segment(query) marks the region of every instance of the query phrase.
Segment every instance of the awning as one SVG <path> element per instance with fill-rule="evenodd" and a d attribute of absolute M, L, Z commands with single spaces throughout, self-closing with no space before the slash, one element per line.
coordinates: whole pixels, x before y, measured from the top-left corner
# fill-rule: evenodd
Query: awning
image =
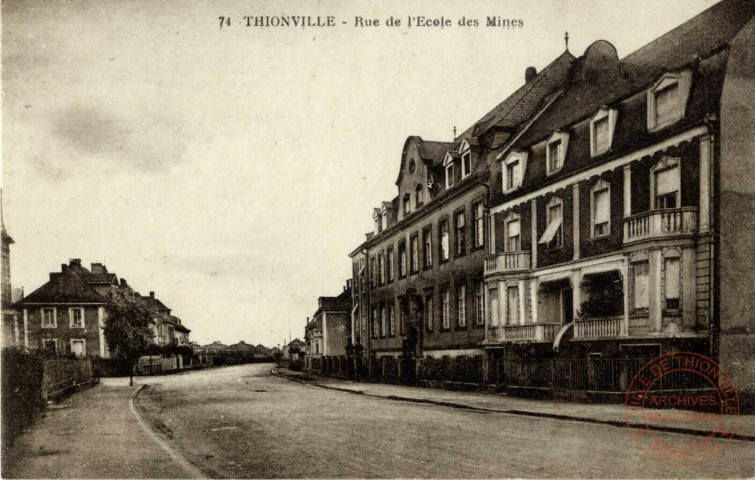
<path fill-rule="evenodd" d="M 551 223 L 548 226 L 540 239 L 538 243 L 541 244 L 548 244 L 554 237 L 561 226 L 562 222 L 562 218 L 560 217 L 553 219 Z"/>

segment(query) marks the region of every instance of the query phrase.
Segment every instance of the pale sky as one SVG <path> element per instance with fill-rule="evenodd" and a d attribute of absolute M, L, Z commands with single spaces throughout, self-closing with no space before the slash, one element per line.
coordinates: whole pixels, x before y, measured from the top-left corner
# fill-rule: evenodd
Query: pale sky
<path fill-rule="evenodd" d="M 16 243 L 11 248 L 12 283 L 30 294 L 71 258 L 81 258 L 85 265 L 101 261 L 143 294 L 153 291 L 192 330 L 191 339 L 203 344 L 215 341 L 278 345 L 290 336 L 302 338 L 305 319 L 316 311 L 318 296 L 338 295 L 350 273 L 349 254 L 372 228 L 371 209 L 394 196 L 401 150 L 408 135 L 450 142 L 454 126 L 462 131 L 523 84 L 525 67 L 542 68 L 564 51 L 564 31 L 570 32 L 569 50 L 577 57 L 598 38 L 612 42 L 622 57 L 716 3 L 710 0 L 620 1 L 555 0 L 442 2 L 142 1 L 74 1 L 2 2 L 2 149 L 4 221 Z M 334 15 L 338 26 L 330 29 L 248 28 L 242 25 L 244 15 Z M 452 18 L 450 28 L 405 28 L 408 15 Z M 524 28 L 508 29 L 484 26 L 486 16 L 523 19 Z M 381 26 L 359 29 L 352 26 L 355 16 L 380 19 Z M 480 27 L 458 27 L 460 17 L 480 19 Z M 385 27 L 390 15 L 402 20 L 402 27 Z M 233 25 L 220 30 L 218 16 L 230 17 Z"/>

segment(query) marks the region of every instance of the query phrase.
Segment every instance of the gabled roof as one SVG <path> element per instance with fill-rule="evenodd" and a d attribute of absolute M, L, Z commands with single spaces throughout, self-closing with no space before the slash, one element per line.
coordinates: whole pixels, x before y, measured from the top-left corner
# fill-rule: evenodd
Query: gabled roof
<path fill-rule="evenodd" d="M 290 344 L 285 345 L 285 347 L 299 346 L 303 346 L 307 344 L 301 340 L 297 338 L 296 338 L 289 343 Z"/>
<path fill-rule="evenodd" d="M 58 273 L 51 273 L 49 281 L 17 303 L 20 306 L 36 303 L 79 303 L 102 304 L 108 303 L 108 299 L 100 295 L 79 277 L 68 268 L 64 268 L 62 272 Z"/>
<path fill-rule="evenodd" d="M 233 351 L 254 351 L 255 349 L 254 345 L 246 344 L 243 340 L 235 344 L 231 345 L 226 348 L 226 350 Z"/>

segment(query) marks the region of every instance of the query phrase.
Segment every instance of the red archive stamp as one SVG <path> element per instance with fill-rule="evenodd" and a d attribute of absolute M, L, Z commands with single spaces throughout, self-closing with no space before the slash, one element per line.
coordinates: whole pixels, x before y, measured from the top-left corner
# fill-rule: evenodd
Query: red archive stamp
<path fill-rule="evenodd" d="M 689 352 L 675 352 L 658 356 L 644 365 L 631 381 L 627 391 L 625 403 L 625 417 L 628 430 L 637 446 L 654 459 L 667 465 L 683 467 L 704 463 L 722 452 L 735 433 L 739 420 L 739 400 L 737 391 L 730 376 L 713 360 L 703 355 Z M 676 429 L 683 430 L 696 430 L 699 435 L 672 435 Z"/>

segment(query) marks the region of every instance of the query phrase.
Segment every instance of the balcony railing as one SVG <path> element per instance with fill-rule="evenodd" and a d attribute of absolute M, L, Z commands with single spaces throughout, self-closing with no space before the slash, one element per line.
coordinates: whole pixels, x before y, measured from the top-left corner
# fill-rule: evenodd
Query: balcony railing
<path fill-rule="evenodd" d="M 497 273 L 504 273 L 530 270 L 530 251 L 519 251 L 517 252 L 504 252 L 489 256 L 485 258 L 484 271 L 485 275 Z"/>
<path fill-rule="evenodd" d="M 693 234 L 697 229 L 697 207 L 682 207 L 683 208 L 653 210 L 629 217 L 624 222 L 624 244 L 643 240 L 672 237 Z"/>
<path fill-rule="evenodd" d="M 617 337 L 622 334 L 622 317 L 605 317 L 607 318 L 578 319 L 575 323 L 575 327 L 574 338 L 596 338 Z"/>
<path fill-rule="evenodd" d="M 559 323 L 535 323 L 537 324 L 513 325 L 506 325 L 502 327 L 503 335 L 503 340 L 508 341 L 524 341 L 551 342 L 555 339 L 555 335 L 560 327 Z"/>

